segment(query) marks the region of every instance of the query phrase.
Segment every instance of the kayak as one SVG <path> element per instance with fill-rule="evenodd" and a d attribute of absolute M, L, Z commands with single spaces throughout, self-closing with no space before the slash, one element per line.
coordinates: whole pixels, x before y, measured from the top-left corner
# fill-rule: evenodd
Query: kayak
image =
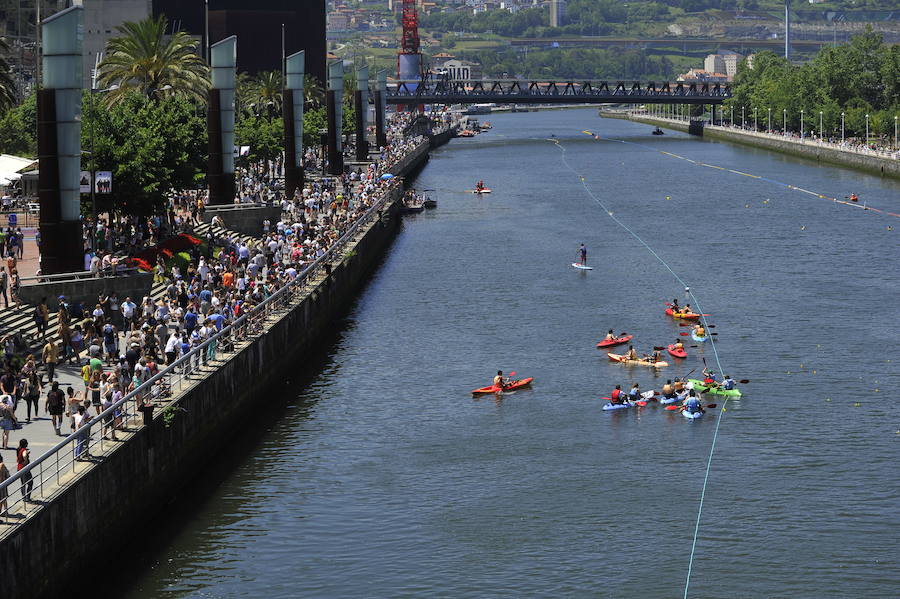
<path fill-rule="evenodd" d="M 737 389 L 726 390 L 719 388 L 710 388 L 703 384 L 702 380 L 694 379 L 688 379 L 689 382 L 693 384 L 693 389 L 699 392 L 732 397 L 741 397 L 742 393 Z"/>
<path fill-rule="evenodd" d="M 667 362 L 663 361 L 651 362 L 644 360 L 631 360 L 622 355 L 611 353 L 606 353 L 611 360 L 629 365 L 643 365 L 660 368 L 661 367 L 665 367 L 669 365 Z"/>
<path fill-rule="evenodd" d="M 510 391 L 525 388 L 530 386 L 533 380 L 533 377 L 529 377 L 524 379 L 513 381 L 508 385 L 501 390 L 503 391 Z M 483 387 L 472 391 L 472 395 L 490 394 L 500 392 L 501 389 L 492 385 L 491 386 Z"/>
<path fill-rule="evenodd" d="M 604 340 L 596 344 L 598 348 L 612 347 L 618 345 L 626 343 L 632 339 L 634 335 L 625 335 L 627 336 L 618 337 L 611 340 Z"/>
<path fill-rule="evenodd" d="M 692 339 L 696 342 L 705 342 L 709 336 L 705 336 L 701 337 L 697 336 L 695 332 L 692 329 L 691 334 Z"/>
<path fill-rule="evenodd" d="M 667 345 L 667 351 L 673 356 L 679 358 L 686 358 L 688 353 L 683 349 L 676 349 L 674 344 Z"/>
<path fill-rule="evenodd" d="M 479 190 L 478 189 L 474 190 L 473 193 L 478 194 L 488 194 L 492 192 L 492 190 L 488 188 L 484 188 Z"/>
<path fill-rule="evenodd" d="M 682 414 L 683 414 L 685 418 L 687 418 L 691 420 L 695 420 L 700 418 L 703 414 L 702 410 L 697 412 L 692 413 L 687 411 L 688 410 L 682 410 Z"/>
<path fill-rule="evenodd" d="M 585 265 L 581 263 L 572 263 L 572 266 L 577 269 L 582 270 L 593 270 L 593 268 L 589 266 Z"/>
<path fill-rule="evenodd" d="M 674 397 L 668 398 L 662 397 L 658 400 L 661 405 L 669 405 L 674 403 L 678 401 L 678 398 L 673 396 Z"/>
<path fill-rule="evenodd" d="M 665 311 L 666 314 L 675 318 L 690 320 L 697 320 L 700 318 L 700 314 L 696 313 L 680 313 L 676 314 L 672 308 L 667 308 Z"/>
<path fill-rule="evenodd" d="M 627 401 L 620 404 L 614 404 L 610 402 L 606 403 L 602 408 L 603 410 L 608 411 L 630 408 L 633 405 Z"/>

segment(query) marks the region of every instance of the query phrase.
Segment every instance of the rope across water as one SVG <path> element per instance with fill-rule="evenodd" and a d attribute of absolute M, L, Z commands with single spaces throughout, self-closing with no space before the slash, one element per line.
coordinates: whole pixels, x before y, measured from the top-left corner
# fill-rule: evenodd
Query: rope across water
<path fill-rule="evenodd" d="M 705 328 L 709 329 L 709 324 L 698 298 L 694 294 L 690 287 L 649 244 L 644 241 L 640 236 L 617 217 L 589 188 L 584 177 L 568 162 L 566 155 L 566 149 L 558 139 L 553 138 L 548 140 L 553 142 L 561 152 L 562 162 L 572 173 L 579 177 L 582 186 L 587 194 L 604 210 L 611 220 L 621 227 L 651 253 L 686 290 L 700 314 Z M 706 466 L 692 540 L 690 556 L 684 588 L 683 598 L 687 599 L 688 595 L 704 502 L 712 463 L 722 418 L 717 419 Z M 724 372 L 714 338 L 710 335 L 708 339 L 719 372 Z M 722 414 L 726 411 L 729 396 L 725 396 L 722 406 Z"/>

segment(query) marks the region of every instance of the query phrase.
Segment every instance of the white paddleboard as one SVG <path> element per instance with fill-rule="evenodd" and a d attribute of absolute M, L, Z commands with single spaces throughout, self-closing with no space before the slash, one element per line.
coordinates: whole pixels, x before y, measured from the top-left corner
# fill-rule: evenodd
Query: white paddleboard
<path fill-rule="evenodd" d="M 593 268 L 589 266 L 584 265 L 580 263 L 572 263 L 572 266 L 577 269 L 582 270 L 593 270 Z"/>

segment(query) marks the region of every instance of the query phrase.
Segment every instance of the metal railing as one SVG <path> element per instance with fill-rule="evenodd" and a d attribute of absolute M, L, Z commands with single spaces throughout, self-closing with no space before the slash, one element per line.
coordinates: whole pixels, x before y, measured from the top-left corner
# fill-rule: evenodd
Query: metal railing
<path fill-rule="evenodd" d="M 66 273 L 41 275 L 20 278 L 21 283 L 40 283 L 61 282 L 108 277 L 127 276 L 139 271 L 138 268 L 131 266 L 118 266 L 112 271 L 101 270 L 97 273 L 90 271 L 78 271 Z"/>
<path fill-rule="evenodd" d="M 0 523 L 15 526 L 24 521 L 32 497 L 47 498 L 70 479 L 87 469 L 90 464 L 99 462 L 105 454 L 139 430 L 138 413 L 152 408 L 174 409 L 174 401 L 185 386 L 206 377 L 195 376 L 220 357 L 237 350 L 237 344 L 249 341 L 262 331 L 266 320 L 302 297 L 307 284 L 352 241 L 361 228 L 376 218 L 381 218 L 381 211 L 389 202 L 394 188 L 401 184 L 398 180 L 385 181 L 384 195 L 355 220 L 323 255 L 308 265 L 293 279 L 249 311 L 144 382 L 25 467 L 0 484 L 0 492 L 7 491 L 7 509 L 0 513 Z M 166 407 L 156 403 L 171 397 Z M 117 440 L 107 439 L 117 434 L 126 437 Z M 12 488 L 18 480 L 20 486 Z"/>

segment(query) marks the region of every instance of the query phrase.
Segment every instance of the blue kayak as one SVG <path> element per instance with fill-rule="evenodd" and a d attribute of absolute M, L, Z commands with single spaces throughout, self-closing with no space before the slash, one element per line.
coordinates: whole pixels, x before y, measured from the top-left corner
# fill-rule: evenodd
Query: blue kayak
<path fill-rule="evenodd" d="M 693 420 L 699 419 L 703 414 L 704 413 L 700 411 L 692 413 L 686 410 L 686 409 L 681 411 L 685 418 L 687 418 Z"/>
<path fill-rule="evenodd" d="M 696 335 L 696 334 L 692 329 L 691 334 L 692 339 L 696 342 L 700 342 L 701 343 L 706 341 L 708 337 L 709 336 L 700 337 Z"/>
<path fill-rule="evenodd" d="M 615 404 L 608 402 L 601 408 L 606 411 L 615 410 L 626 409 L 631 407 L 631 403 L 627 402 L 619 404 Z"/>
<path fill-rule="evenodd" d="M 667 405 L 672 404 L 678 401 L 678 398 L 673 396 L 672 398 L 667 398 L 663 397 L 659 399 L 659 403 L 662 405 Z"/>

